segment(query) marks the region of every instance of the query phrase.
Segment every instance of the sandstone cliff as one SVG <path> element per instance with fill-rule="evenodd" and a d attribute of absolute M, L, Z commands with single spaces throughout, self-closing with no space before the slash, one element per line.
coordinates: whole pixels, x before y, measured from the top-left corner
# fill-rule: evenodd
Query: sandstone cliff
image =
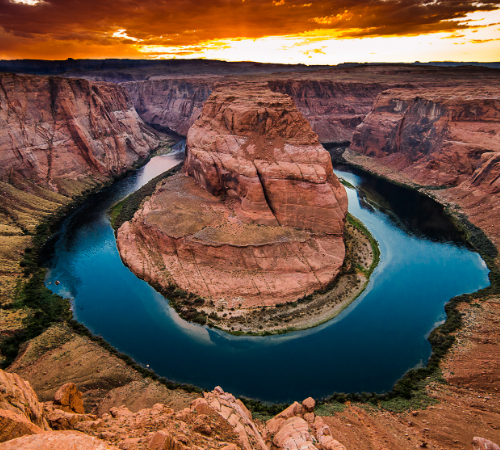
<path fill-rule="evenodd" d="M 496 246 L 500 247 L 500 153 L 500 91 L 496 85 L 487 82 L 484 86 L 463 86 L 412 91 L 395 89 L 386 91 L 379 96 L 371 112 L 357 129 L 354 135 L 351 149 L 370 158 L 363 160 L 353 154 L 347 159 L 368 169 L 405 183 L 414 183 L 425 186 L 448 188 L 432 191 L 432 195 L 442 202 L 459 208 L 468 215 L 470 221 L 485 231 Z"/>
<path fill-rule="evenodd" d="M 0 74 L 0 292 L 3 302 L 12 295 L 15 276 L 20 272 L 19 263 L 25 248 L 31 246 L 29 233 L 34 230 L 39 221 L 68 203 L 76 196 L 100 187 L 105 182 L 131 168 L 133 164 L 146 157 L 159 143 L 158 133 L 146 127 L 135 111 L 126 91 L 118 85 L 77 79 L 7 74 Z"/>
<path fill-rule="evenodd" d="M 210 78 L 194 78 L 165 78 L 125 83 L 121 84 L 129 94 L 134 105 L 141 118 L 147 123 L 160 129 L 169 129 L 185 137 L 190 127 L 199 116 L 204 103 L 210 96 L 215 80 Z"/>
<path fill-rule="evenodd" d="M 267 83 L 272 91 L 286 94 L 293 98 L 298 110 L 308 121 L 321 142 L 339 142 L 350 141 L 354 131 L 368 113 L 377 95 L 390 85 L 384 83 L 368 82 L 362 83 L 337 81 L 328 79 L 283 79 L 270 77 L 260 77 Z M 161 129 L 169 129 L 183 136 L 187 135 L 189 128 L 199 117 L 204 103 L 209 97 L 214 86 L 223 79 L 214 75 L 203 77 L 154 77 L 148 80 L 122 83 L 129 94 L 138 113 L 145 122 Z"/>
<path fill-rule="evenodd" d="M 297 108 L 308 121 L 321 142 L 327 143 L 351 141 L 355 129 L 363 120 L 370 110 L 377 95 L 387 88 L 390 84 L 369 81 L 361 82 L 330 79 L 291 79 L 271 79 L 268 83 L 271 90 L 286 94 L 293 98 Z"/>
<path fill-rule="evenodd" d="M 447 87 L 438 89 L 414 90 L 391 89 L 380 94 L 370 113 L 354 134 L 351 149 L 357 152 L 378 158 L 382 163 L 392 167 L 408 176 L 418 184 L 436 186 L 453 186 L 471 178 L 476 170 L 482 167 L 481 172 L 474 175 L 476 185 L 486 179 L 494 164 L 493 153 L 499 150 L 498 136 L 500 132 L 500 92 L 497 88 L 489 87 L 469 89 Z"/>
<path fill-rule="evenodd" d="M 117 85 L 91 82 L 84 80 L 53 77 L 23 76 L 3 73 L 0 78 L 0 179 L 7 181 L 15 174 L 58 192 L 66 193 L 65 186 L 70 180 L 76 180 L 92 176 L 112 177 L 125 171 L 138 159 L 146 157 L 158 143 L 158 138 L 146 128 L 134 109 L 125 90 Z"/>
<path fill-rule="evenodd" d="M 212 301 L 215 307 L 235 308 L 274 304 L 294 300 L 328 284 L 338 274 L 344 258 L 343 230 L 347 208 L 347 199 L 345 190 L 333 173 L 330 157 L 288 96 L 271 92 L 263 84 L 221 85 L 204 105 L 202 114 L 189 131 L 185 172 L 190 176 L 178 175 L 164 181 L 136 214 L 133 220 L 124 224 L 118 231 L 118 246 L 124 262 L 140 277 L 164 287 L 174 285 Z"/>

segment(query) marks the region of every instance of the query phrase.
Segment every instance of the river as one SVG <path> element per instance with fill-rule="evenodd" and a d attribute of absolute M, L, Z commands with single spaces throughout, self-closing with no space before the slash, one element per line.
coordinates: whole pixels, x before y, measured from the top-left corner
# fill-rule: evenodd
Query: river
<path fill-rule="evenodd" d="M 212 389 L 218 385 L 232 393 L 271 402 L 288 402 L 309 397 L 322 398 L 334 392 L 386 392 L 408 369 L 425 364 L 432 351 L 426 338 L 432 329 L 445 319 L 444 305 L 452 296 L 473 292 L 488 285 L 488 269 L 479 255 L 466 246 L 459 232 L 436 202 L 413 191 L 346 167 L 335 167 L 335 172 L 357 188 L 346 188 L 349 199 L 349 211 L 366 225 L 380 244 L 381 260 L 363 294 L 336 318 L 316 328 L 277 336 L 256 337 L 232 336 L 220 331 L 186 322 L 170 307 L 167 300 L 122 264 L 108 216 L 109 207 L 157 175 L 179 163 L 176 155 L 153 157 L 147 165 L 105 190 L 90 197 L 86 203 L 68 217 L 44 251 L 48 271 L 46 283 L 53 291 L 72 300 L 75 318 L 119 350 L 168 379 Z"/>

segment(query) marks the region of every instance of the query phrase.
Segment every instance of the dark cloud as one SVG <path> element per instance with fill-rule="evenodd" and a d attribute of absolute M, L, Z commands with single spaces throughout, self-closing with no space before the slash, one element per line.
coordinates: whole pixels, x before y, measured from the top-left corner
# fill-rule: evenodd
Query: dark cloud
<path fill-rule="evenodd" d="M 500 8 L 500 0 L 486 0 L 479 2 L 468 0 L 351 0 L 347 2 L 340 0 L 286 0 L 282 1 L 262 0 L 103 0 L 47 0 L 34 6 L 0 0 L 0 26 L 7 33 L 28 40 L 83 42 L 87 45 L 104 45 L 109 46 L 132 43 L 131 38 L 140 40 L 141 44 L 172 46 L 197 45 L 210 39 L 255 38 L 273 35 L 291 35 L 320 29 L 341 32 L 341 37 L 356 37 L 410 35 L 443 31 L 451 32 L 472 27 L 463 20 L 468 13 L 479 11 L 492 11 Z M 125 29 L 127 37 L 112 37 L 113 32 Z"/>

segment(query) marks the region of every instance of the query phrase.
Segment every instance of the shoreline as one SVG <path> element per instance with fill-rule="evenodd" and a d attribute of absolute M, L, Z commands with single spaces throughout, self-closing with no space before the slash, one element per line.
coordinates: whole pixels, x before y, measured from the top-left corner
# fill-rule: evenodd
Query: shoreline
<path fill-rule="evenodd" d="M 226 326 L 222 327 L 213 322 L 208 322 L 207 326 L 235 336 L 265 336 L 282 335 L 287 333 L 315 328 L 330 321 L 337 316 L 356 300 L 366 289 L 369 283 L 371 275 L 378 265 L 380 252 L 378 243 L 360 220 L 348 213 L 345 233 L 347 244 L 359 247 L 369 243 L 371 248 L 367 261 L 362 261 L 351 254 L 347 252 L 342 271 L 333 282 L 333 286 L 322 289 L 307 296 L 307 300 L 303 299 L 288 303 L 278 308 L 267 307 L 266 310 L 279 310 L 276 314 L 280 316 L 281 320 L 287 320 L 287 313 L 289 317 L 298 312 L 311 309 L 316 304 L 326 302 L 318 307 L 318 313 L 311 318 L 307 317 L 303 320 L 298 320 L 291 326 L 275 325 L 266 329 L 262 324 L 262 328 L 249 327 L 245 330 L 235 330 L 230 328 L 235 326 L 232 322 L 228 322 Z M 349 285 L 349 278 L 355 276 L 356 285 Z M 331 302 L 332 298 L 341 295 L 341 300 Z M 342 294 L 341 290 L 347 284 L 348 291 Z M 268 317 L 264 321 L 276 320 L 273 316 Z M 356 233 L 360 235 L 356 237 Z"/>

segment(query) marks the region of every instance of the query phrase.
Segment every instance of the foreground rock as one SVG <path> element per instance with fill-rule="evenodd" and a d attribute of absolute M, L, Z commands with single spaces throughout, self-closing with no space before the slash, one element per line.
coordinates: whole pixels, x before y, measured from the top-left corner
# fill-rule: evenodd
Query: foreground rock
<path fill-rule="evenodd" d="M 150 199 L 145 202 L 132 221 L 119 228 L 117 241 L 122 259 L 139 276 L 164 288 L 176 286 L 213 302 L 215 307 L 234 308 L 270 305 L 291 301 L 325 286 L 337 276 L 344 258 L 343 231 L 347 209 L 347 197 L 343 187 L 333 173 L 330 157 L 288 96 L 273 93 L 261 84 L 226 85 L 213 92 L 203 109 L 203 113 L 188 134 L 185 172 L 190 176 L 178 175 L 163 181 Z"/>
<path fill-rule="evenodd" d="M 118 448 L 107 444 L 100 440 L 75 431 L 67 432 L 49 432 L 32 436 L 27 436 L 20 438 L 11 440 L 0 445 L 0 450 L 77 450 L 117 450 Z"/>
<path fill-rule="evenodd" d="M 43 410 L 43 404 L 39 402 L 36 394 L 33 390 L 28 382 L 15 373 L 8 373 L 0 370 L 0 409 L 12 412 L 17 415 L 23 416 L 30 422 L 44 430 L 49 429 Z"/>

